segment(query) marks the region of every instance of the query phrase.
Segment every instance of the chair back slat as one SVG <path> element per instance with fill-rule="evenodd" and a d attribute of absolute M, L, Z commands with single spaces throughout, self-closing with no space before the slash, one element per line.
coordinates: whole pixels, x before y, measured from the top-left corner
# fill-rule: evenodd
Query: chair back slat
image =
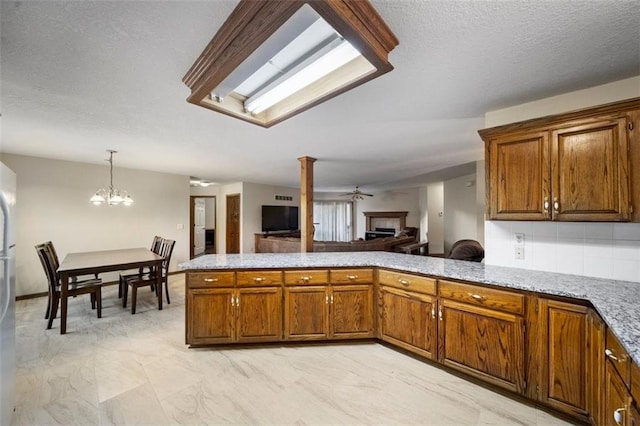
<path fill-rule="evenodd" d="M 160 254 L 160 251 L 163 239 L 161 236 L 155 236 L 150 249 L 153 252 L 157 254 Z"/>
<path fill-rule="evenodd" d="M 49 284 L 50 290 L 55 291 L 57 284 L 58 286 L 59 279 L 53 256 L 49 247 L 47 243 L 43 243 L 35 246 L 37 252 L 42 265 Z"/>
<path fill-rule="evenodd" d="M 171 257 L 173 249 L 175 244 L 175 240 L 162 239 L 162 241 L 159 255 L 163 257 L 164 259 L 162 266 L 162 272 L 163 276 L 167 276 Z"/>

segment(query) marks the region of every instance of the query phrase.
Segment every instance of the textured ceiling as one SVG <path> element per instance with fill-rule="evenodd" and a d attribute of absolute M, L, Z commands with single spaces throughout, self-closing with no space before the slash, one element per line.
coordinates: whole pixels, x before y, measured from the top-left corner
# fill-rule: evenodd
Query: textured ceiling
<path fill-rule="evenodd" d="M 120 151 L 114 161 L 117 166 L 196 176 L 219 182 L 245 181 L 296 187 L 299 183 L 299 157 L 307 155 L 319 159 L 314 167 L 316 190 L 345 190 L 359 184 L 363 190 L 415 185 L 428 179 L 429 173 L 483 158 L 483 147 L 476 130 L 483 127 L 484 112 L 640 75 L 640 1 L 467 1 L 377 0 L 372 2 L 401 42 L 391 54 L 392 72 L 267 130 L 187 103 L 188 88 L 180 80 L 235 6 L 236 0 L 186 1 L 1 1 L 1 50 L 2 152 L 103 164 L 107 147 Z"/>

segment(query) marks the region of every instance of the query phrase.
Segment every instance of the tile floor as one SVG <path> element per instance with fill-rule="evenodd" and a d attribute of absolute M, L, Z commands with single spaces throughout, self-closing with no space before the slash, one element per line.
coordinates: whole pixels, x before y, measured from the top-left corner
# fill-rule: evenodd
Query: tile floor
<path fill-rule="evenodd" d="M 308 425 L 341 424 L 500 425 L 562 425 L 566 423 L 544 412 L 481 387 L 382 345 L 371 343 L 249 347 L 217 349 L 188 349 L 184 343 L 184 277 L 179 275 L 170 278 L 171 303 L 162 311 L 156 310 L 152 294 L 143 289 L 139 297 L 137 314 L 133 316 L 120 306 L 116 286 L 106 287 L 103 296 L 103 319 L 96 319 L 87 295 L 71 300 L 67 335 L 59 335 L 59 319 L 52 330 L 45 330 L 45 297 L 17 302 L 17 407 L 13 419 L 14 425 L 243 424 L 285 424 Z"/>

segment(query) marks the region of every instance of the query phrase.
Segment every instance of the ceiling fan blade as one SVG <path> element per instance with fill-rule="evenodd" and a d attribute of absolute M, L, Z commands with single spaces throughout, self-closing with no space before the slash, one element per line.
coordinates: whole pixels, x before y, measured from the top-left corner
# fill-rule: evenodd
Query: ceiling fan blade
<path fill-rule="evenodd" d="M 360 195 L 371 197 L 375 195 L 371 194 L 359 192 Z"/>
<path fill-rule="evenodd" d="M 349 192 L 349 193 L 338 194 L 338 196 L 350 196 L 354 194 L 353 192 Z"/>

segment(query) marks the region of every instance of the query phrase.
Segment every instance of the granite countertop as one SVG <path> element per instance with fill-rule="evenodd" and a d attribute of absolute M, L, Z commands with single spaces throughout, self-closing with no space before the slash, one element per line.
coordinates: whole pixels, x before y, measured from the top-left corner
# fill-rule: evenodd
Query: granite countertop
<path fill-rule="evenodd" d="M 205 255 L 179 265 L 180 269 L 193 270 L 261 268 L 361 267 L 365 266 L 391 268 L 405 271 L 475 282 L 503 287 L 586 300 L 592 304 L 623 345 L 636 364 L 640 365 L 640 283 L 613 280 L 488 265 L 479 263 L 385 252 L 351 252 L 347 253 L 273 253 L 255 254 Z"/>

